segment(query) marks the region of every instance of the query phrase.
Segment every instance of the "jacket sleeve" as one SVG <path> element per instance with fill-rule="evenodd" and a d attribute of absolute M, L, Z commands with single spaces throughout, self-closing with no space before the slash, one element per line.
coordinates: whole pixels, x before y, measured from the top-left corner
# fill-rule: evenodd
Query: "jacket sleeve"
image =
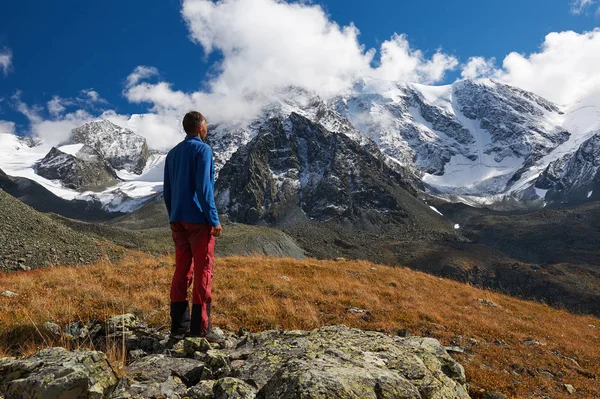
<path fill-rule="evenodd" d="M 203 146 L 197 154 L 196 175 L 196 193 L 198 201 L 206 218 L 211 226 L 215 227 L 220 225 L 220 224 L 214 198 L 214 186 L 213 157 L 212 150 L 207 146 Z"/>
<path fill-rule="evenodd" d="M 163 193 L 164 201 L 170 218 L 171 212 L 171 186 L 169 170 L 168 163 L 168 156 L 165 160 L 164 176 Z"/>

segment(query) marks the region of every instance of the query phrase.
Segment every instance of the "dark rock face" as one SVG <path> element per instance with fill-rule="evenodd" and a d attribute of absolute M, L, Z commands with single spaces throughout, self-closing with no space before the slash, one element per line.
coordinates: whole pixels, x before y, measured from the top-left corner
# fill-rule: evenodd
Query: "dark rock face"
<path fill-rule="evenodd" d="M 150 154 L 145 138 L 128 129 L 123 128 L 107 120 L 96 122 L 91 122 L 77 128 L 73 129 L 70 142 L 84 144 L 96 150 L 114 169 L 119 170 L 124 169 L 130 172 L 138 174 L 142 173 Z"/>
<path fill-rule="evenodd" d="M 560 113 L 557 106 L 542 98 L 531 93 L 506 85 L 494 82 L 493 86 L 467 80 L 456 83 L 453 88 L 453 95 L 464 116 L 472 120 L 479 120 L 482 128 L 491 134 L 491 144 L 485 148 L 485 154 L 494 154 L 494 159 L 500 163 L 506 156 L 514 156 L 527 159 L 531 157 L 537 160 L 561 144 L 568 140 L 569 134 L 545 122 L 543 118 L 545 112 Z"/>
<path fill-rule="evenodd" d="M 38 162 L 36 170 L 38 175 L 51 180 L 58 180 L 62 182 L 65 187 L 80 191 L 88 191 L 86 190 L 98 191 L 110 186 L 116 184 L 119 180 L 115 172 L 96 150 L 88 146 L 84 146 L 74 155 L 65 153 L 54 147 L 50 151 L 43 159 Z"/>
<path fill-rule="evenodd" d="M 0 360 L 0 392 L 6 395 L 6 399 L 29 398 L 60 399 L 65 398 L 89 398 L 100 399 L 107 398 L 117 384 L 118 380 L 105 355 L 100 352 L 93 352 L 82 350 L 68 351 L 63 348 L 53 348 L 43 350 L 33 355 L 23 359 L 6 358 Z"/>
<path fill-rule="evenodd" d="M 548 190 L 545 196 L 546 201 L 553 204 L 568 203 L 572 204 L 584 202 L 589 199 L 596 199 L 600 198 L 600 175 L 597 173 L 600 166 L 600 133 L 596 133 L 592 137 L 581 144 L 581 145 L 574 153 L 566 155 L 549 164 L 548 166 L 536 181 L 535 186 L 540 189 Z"/>
<path fill-rule="evenodd" d="M 415 215 L 412 208 L 418 208 L 424 212 L 430 211 L 414 197 L 415 191 L 397 171 L 388 166 L 385 158 L 373 143 L 364 145 L 344 134 L 332 132 L 300 115 L 292 113 L 287 119 L 273 118 L 264 123 L 258 134 L 250 143 L 236 152 L 221 171 L 217 185 L 217 200 L 220 211 L 228 213 L 233 220 L 253 224 L 261 222 L 278 223 L 293 215 L 301 215 L 315 220 L 360 221 L 375 224 L 379 222 L 409 224 Z"/>

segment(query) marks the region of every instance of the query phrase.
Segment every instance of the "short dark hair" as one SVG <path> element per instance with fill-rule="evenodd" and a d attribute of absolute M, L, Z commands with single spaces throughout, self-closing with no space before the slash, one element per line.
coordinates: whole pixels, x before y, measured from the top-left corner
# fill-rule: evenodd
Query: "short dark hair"
<path fill-rule="evenodd" d="M 183 119 L 183 128 L 187 134 L 196 134 L 199 126 L 203 123 L 206 123 L 206 119 L 200 112 L 194 111 L 189 111 Z"/>

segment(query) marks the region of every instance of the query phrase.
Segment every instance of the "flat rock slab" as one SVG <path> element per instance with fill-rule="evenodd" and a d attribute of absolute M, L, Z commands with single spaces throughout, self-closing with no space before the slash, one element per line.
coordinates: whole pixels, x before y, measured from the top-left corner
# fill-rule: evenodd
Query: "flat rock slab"
<path fill-rule="evenodd" d="M 49 348 L 41 351 L 31 356 L 21 359 L 8 358 L 0 359 L 0 391 L 4 394 L 6 399 L 28 399 L 32 398 L 49 399 L 98 399 L 107 398 L 118 383 L 117 377 L 104 354 L 100 352 L 81 350 L 69 351 L 63 348 Z"/>
<path fill-rule="evenodd" d="M 248 336 L 235 351 L 228 352 L 230 359 L 243 359 L 244 363 L 233 371 L 233 376 L 256 386 L 258 390 L 257 397 L 262 398 L 383 398 L 462 399 L 469 398 L 465 384 L 464 368 L 451 357 L 436 339 L 413 337 L 405 338 L 348 328 L 344 326 L 331 326 L 312 331 L 271 331 Z"/>

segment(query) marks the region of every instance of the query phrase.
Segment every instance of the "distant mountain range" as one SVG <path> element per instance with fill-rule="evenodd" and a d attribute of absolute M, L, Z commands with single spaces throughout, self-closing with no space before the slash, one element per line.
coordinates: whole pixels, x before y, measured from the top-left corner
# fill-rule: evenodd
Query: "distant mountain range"
<path fill-rule="evenodd" d="M 490 80 L 463 80 L 447 86 L 429 86 L 362 79 L 349 91 L 326 101 L 296 86 L 284 90 L 253 121 L 246 123 L 233 122 L 210 126 L 210 143 L 214 150 L 219 177 L 218 190 L 220 205 L 235 219 L 248 222 L 271 218 L 291 203 L 301 211 L 316 219 L 367 217 L 372 221 L 405 212 L 399 189 L 415 197 L 426 194 L 454 202 L 510 208 L 555 206 L 599 199 L 600 135 L 600 104 L 582 103 L 560 106 L 529 92 Z M 8 176 L 32 179 L 60 198 L 95 202 L 108 212 L 131 212 L 161 194 L 164 154 L 149 149 L 141 131 L 137 133 L 104 120 L 89 123 L 73 130 L 69 141 L 53 147 L 39 141 L 6 134 L 0 135 L 0 167 Z M 376 213 L 384 216 L 373 219 Z"/>

